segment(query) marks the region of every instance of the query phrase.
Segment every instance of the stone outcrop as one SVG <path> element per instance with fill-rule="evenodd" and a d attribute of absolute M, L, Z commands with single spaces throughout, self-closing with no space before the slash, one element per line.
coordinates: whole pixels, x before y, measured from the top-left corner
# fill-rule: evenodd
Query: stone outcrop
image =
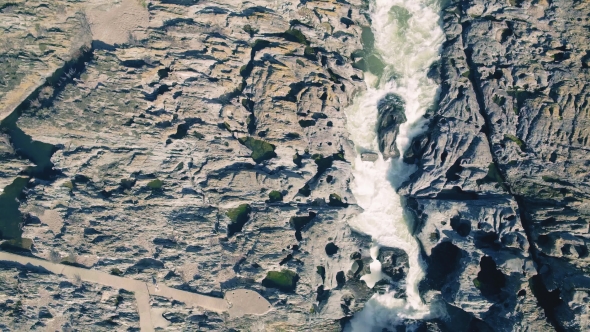
<path fill-rule="evenodd" d="M 0 3 L 0 232 L 3 249 L 220 298 L 237 288 L 254 289 L 271 302 L 274 309 L 264 316 L 229 317 L 156 296 L 150 298 L 153 326 L 173 330 L 298 330 L 337 331 L 373 294 L 391 288 L 402 298 L 409 258 L 397 248 L 383 248 L 379 256 L 386 279 L 370 290 L 360 278 L 370 272 L 369 238 L 353 233 L 344 221 L 359 212 L 349 188 L 353 151 L 347 136 L 343 109 L 365 88 L 362 69 L 379 73 L 384 64 L 370 54 L 371 42 L 361 37 L 369 26 L 366 1 L 288 1 L 96 0 L 80 1 L 15 0 Z M 386 158 L 402 156 L 418 169 L 399 190 L 415 218 L 413 233 L 419 240 L 428 268 L 419 288 L 426 302 L 442 304 L 448 315 L 442 320 L 404 323 L 420 329 L 462 331 L 581 331 L 589 329 L 589 173 L 588 88 L 590 59 L 588 25 L 590 4 L 583 0 L 449 0 L 440 17 L 446 36 L 440 61 L 431 68 L 428 75 L 442 85 L 438 105 L 429 112 L 430 130 L 415 139 L 408 151 L 397 151 L 395 140 L 401 123 L 406 122 L 401 101 L 390 95 L 379 104 L 378 137 L 380 150 Z M 0 268 L 0 326 L 5 329 L 92 327 L 99 330 L 138 330 L 139 322 L 132 294 L 4 263 Z M 379 156 L 365 151 L 362 160 L 375 161 Z"/>
<path fill-rule="evenodd" d="M 404 103 L 401 97 L 392 93 L 385 96 L 380 100 L 377 106 L 378 110 L 377 129 L 376 127 L 380 150 L 383 155 L 384 159 L 395 158 L 393 159 L 399 158 L 400 152 L 397 148 L 395 143 L 399 132 L 399 126 L 407 120 L 404 111 Z"/>
<path fill-rule="evenodd" d="M 416 234 L 430 263 L 422 288 L 440 296 L 444 301 L 469 313 L 495 330 L 508 331 L 527 329 L 538 330 L 579 331 L 588 329 L 588 228 L 588 173 L 588 95 L 588 17 L 590 7 L 587 1 L 452 1 L 442 14 L 446 38 L 440 63 L 431 73 L 441 73 L 442 88 L 438 109 L 432 112 L 429 132 L 414 141 L 412 148 L 406 155 L 408 161 L 415 161 L 419 169 L 400 190 L 408 198 L 410 209 L 416 212 Z"/>
<path fill-rule="evenodd" d="M 370 239 L 353 233 L 344 220 L 359 212 L 348 186 L 350 179 L 350 159 L 355 155 L 346 136 L 344 108 L 352 102 L 352 95 L 364 89 L 363 72 L 353 66 L 352 54 L 362 49 L 361 32 L 369 26 L 362 1 L 201 2 L 197 1 L 37 1 L 15 1 L 1 8 L 0 22 L 11 34 L 2 36 L 2 40 L 30 35 L 1 54 L 3 66 L 20 61 L 9 77 L 27 77 L 42 72 L 37 68 L 54 64 L 58 69 L 37 79 L 29 91 L 14 82 L 2 82 L 2 102 L 12 93 L 27 96 L 2 117 L 2 139 L 0 145 L 3 189 L 18 179 L 19 189 L 4 201 L 14 213 L 9 232 L 4 232 L 4 249 L 27 250 L 37 257 L 218 297 L 236 288 L 254 289 L 270 301 L 275 309 L 265 316 L 230 318 L 152 297 L 151 309 L 161 313 L 153 320 L 156 328 L 205 330 L 266 328 L 334 330 L 361 308 L 371 295 L 385 288 L 371 290 L 359 278 L 368 271 Z M 397 284 L 403 284 L 406 272 L 387 257 Z M 51 312 L 54 317 L 63 317 L 67 306 Z M 13 324 L 12 316 L 3 315 L 2 324 Z M 18 301 L 18 292 L 1 302 Z M 123 328 L 123 323 L 113 319 L 114 328 Z M 338 250 L 325 252 L 329 242 Z M 284 284 L 282 271 L 290 271 Z M 262 282 L 271 275 L 275 283 Z"/>

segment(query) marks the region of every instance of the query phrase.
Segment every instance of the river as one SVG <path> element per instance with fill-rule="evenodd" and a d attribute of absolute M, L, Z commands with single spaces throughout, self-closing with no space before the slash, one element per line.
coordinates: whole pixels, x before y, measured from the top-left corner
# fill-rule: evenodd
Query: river
<path fill-rule="evenodd" d="M 400 248 L 408 254 L 410 266 L 406 282 L 406 299 L 396 299 L 393 292 L 374 296 L 360 313 L 356 314 L 348 327 L 349 331 L 379 331 L 408 319 L 422 319 L 439 315 L 438 309 L 424 304 L 418 291 L 418 284 L 424 276 L 425 266 L 420 257 L 420 249 L 416 239 L 409 232 L 409 219 L 405 214 L 401 198 L 395 190 L 415 170 L 415 166 L 403 163 L 402 157 L 385 160 L 380 152 L 376 162 L 361 161 L 360 153 L 366 151 L 379 152 L 376 129 L 378 113 L 377 104 L 387 95 L 393 93 L 404 99 L 407 122 L 401 125 L 396 141 L 397 149 L 402 152 L 407 150 L 413 138 L 426 130 L 427 120 L 423 117 L 429 107 L 435 104 L 438 93 L 438 84 L 426 76 L 430 67 L 438 59 L 444 36 L 440 23 L 441 0 L 371 0 L 370 7 L 374 45 L 370 51 L 383 63 L 378 72 L 372 70 L 365 73 L 366 91 L 356 97 L 354 103 L 346 110 L 348 131 L 357 151 L 357 156 L 353 163 L 354 182 L 350 186 L 359 206 L 365 210 L 348 222 L 352 228 L 373 237 L 375 246 L 370 250 L 374 260 L 371 266 L 371 274 L 362 278 L 370 288 L 381 278 L 381 265 L 376 259 L 379 246 Z"/>

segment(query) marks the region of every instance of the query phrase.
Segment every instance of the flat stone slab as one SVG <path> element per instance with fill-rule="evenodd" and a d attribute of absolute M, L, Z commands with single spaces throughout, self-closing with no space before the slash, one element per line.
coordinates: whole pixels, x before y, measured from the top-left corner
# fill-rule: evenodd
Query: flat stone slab
<path fill-rule="evenodd" d="M 238 289 L 226 292 L 224 299 L 229 303 L 229 307 L 228 311 L 231 317 L 239 317 L 248 314 L 252 314 L 261 315 L 266 313 L 271 310 L 271 304 L 263 297 L 255 291 L 242 289 Z"/>

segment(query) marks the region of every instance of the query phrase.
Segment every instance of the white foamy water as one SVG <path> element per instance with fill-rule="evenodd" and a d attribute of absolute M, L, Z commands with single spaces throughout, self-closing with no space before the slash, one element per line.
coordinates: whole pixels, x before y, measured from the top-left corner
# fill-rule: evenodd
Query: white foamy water
<path fill-rule="evenodd" d="M 406 282 L 407 299 L 395 299 L 393 292 L 374 296 L 360 313 L 355 316 L 347 330 L 354 331 L 379 331 L 405 319 L 422 319 L 438 315 L 438 309 L 423 304 L 418 291 L 418 284 L 424 276 L 424 264 L 420 259 L 418 242 L 410 233 L 400 198 L 395 189 L 415 170 L 413 166 L 403 163 L 402 159 L 384 160 L 381 154 L 376 162 L 362 162 L 360 156 L 361 151 L 379 151 L 376 132 L 377 104 L 387 93 L 395 93 L 404 99 L 407 122 L 401 125 L 396 144 L 400 152 L 407 150 L 413 138 L 424 131 L 426 123 L 423 117 L 426 111 L 436 101 L 438 85 L 426 76 L 431 64 L 438 59 L 444 36 L 439 24 L 440 0 L 371 0 L 370 9 L 372 21 L 372 30 L 375 36 L 375 51 L 387 66 L 381 78 L 366 73 L 367 91 L 355 99 L 355 103 L 346 110 L 349 134 L 359 152 L 353 163 L 354 181 L 351 186 L 353 194 L 364 212 L 349 221 L 351 227 L 372 237 L 377 245 L 400 248 L 408 254 L 410 267 Z M 375 247 L 370 251 L 374 261 L 370 267 L 372 274 L 362 277 L 370 288 L 382 277 Z"/>

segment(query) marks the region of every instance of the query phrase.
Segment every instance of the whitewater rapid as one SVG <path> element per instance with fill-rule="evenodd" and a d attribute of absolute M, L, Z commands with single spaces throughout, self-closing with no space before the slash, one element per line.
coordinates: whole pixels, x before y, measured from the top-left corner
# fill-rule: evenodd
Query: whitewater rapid
<path fill-rule="evenodd" d="M 439 86 L 426 75 L 432 63 L 438 59 L 444 35 L 439 25 L 439 14 L 442 0 L 371 0 L 370 9 L 372 24 L 371 28 L 375 37 L 374 52 L 386 66 L 382 74 L 377 76 L 367 72 L 364 79 L 368 89 L 355 98 L 355 102 L 346 110 L 348 131 L 358 153 L 353 163 L 353 181 L 351 188 L 357 202 L 365 211 L 348 221 L 352 228 L 373 237 L 375 245 L 370 252 L 374 260 L 370 267 L 372 274 L 362 277 L 370 288 L 381 278 L 380 263 L 376 260 L 379 246 L 395 247 L 403 250 L 408 254 L 410 266 L 406 282 L 406 299 L 395 299 L 393 292 L 374 296 L 360 313 L 356 314 L 347 330 L 352 331 L 372 331 L 391 326 L 405 319 L 422 319 L 439 315 L 438 309 L 423 303 L 418 292 L 418 284 L 424 276 L 424 263 L 420 257 L 420 250 L 416 239 L 411 235 L 400 197 L 395 190 L 416 168 L 402 162 L 402 158 L 385 160 L 381 154 L 376 162 L 361 161 L 360 153 L 366 151 L 379 152 L 376 129 L 378 102 L 389 93 L 395 93 L 404 100 L 407 122 L 401 125 L 396 142 L 399 152 L 406 151 L 414 137 L 423 132 L 427 123 L 423 116 L 428 108 L 436 102 Z"/>

